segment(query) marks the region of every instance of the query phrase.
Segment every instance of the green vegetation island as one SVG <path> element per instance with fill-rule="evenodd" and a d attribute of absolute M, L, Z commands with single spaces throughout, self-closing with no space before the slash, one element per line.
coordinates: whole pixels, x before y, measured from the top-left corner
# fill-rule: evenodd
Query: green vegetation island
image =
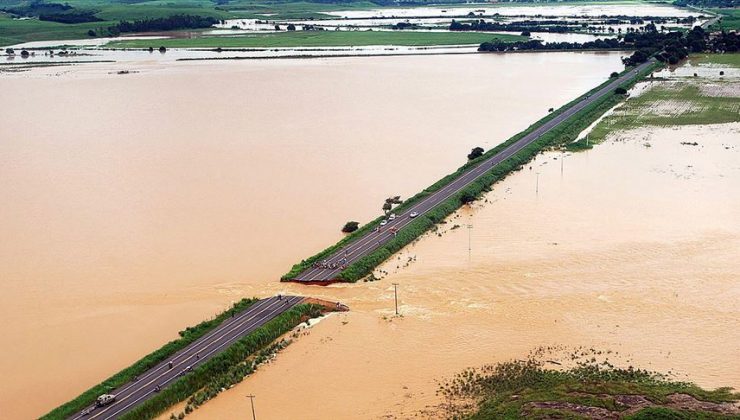
<path fill-rule="evenodd" d="M 692 383 L 676 381 L 665 375 L 632 367 L 617 367 L 608 360 L 615 354 L 610 351 L 580 348 L 571 351 L 569 355 L 560 361 L 545 359 L 546 351 L 539 349 L 526 358 L 466 370 L 440 385 L 437 394 L 445 398 L 440 410 L 445 418 L 478 420 L 489 419 L 591 419 L 668 420 L 710 419 L 725 420 L 740 418 L 740 395 L 729 388 L 706 390 Z"/>

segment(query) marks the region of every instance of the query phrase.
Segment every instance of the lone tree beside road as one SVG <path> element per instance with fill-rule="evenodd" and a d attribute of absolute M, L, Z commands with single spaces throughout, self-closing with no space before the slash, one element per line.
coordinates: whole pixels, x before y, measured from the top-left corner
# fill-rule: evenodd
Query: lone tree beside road
<path fill-rule="evenodd" d="M 473 160 L 483 155 L 484 151 L 484 149 L 480 147 L 476 147 L 472 149 L 471 153 L 467 155 L 468 160 Z"/>
<path fill-rule="evenodd" d="M 341 231 L 345 233 L 349 233 L 353 232 L 357 230 L 359 226 L 359 222 L 353 221 L 348 221 L 343 227 Z"/>
<path fill-rule="evenodd" d="M 382 207 L 383 212 L 387 215 L 389 215 L 392 209 L 393 205 L 397 205 L 402 203 L 402 201 L 399 196 L 393 196 L 395 197 L 390 197 L 386 199 Z"/>

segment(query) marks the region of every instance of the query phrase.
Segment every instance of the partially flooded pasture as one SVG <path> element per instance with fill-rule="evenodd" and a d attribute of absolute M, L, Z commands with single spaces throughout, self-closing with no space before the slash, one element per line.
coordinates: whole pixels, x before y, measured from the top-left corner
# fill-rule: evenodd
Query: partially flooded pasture
<path fill-rule="evenodd" d="M 458 167 L 475 145 L 490 148 L 599 83 L 621 67 L 619 53 L 536 53 L 530 54 L 217 62 L 165 63 L 153 60 L 33 69 L 24 73 L 0 75 L 4 97 L 0 108 L 0 192 L 5 201 L 0 211 L 0 259 L 2 335 L 10 344 L 0 367 L 5 379 L 0 387 L 0 405 L 6 418 L 34 417 L 69 399 L 176 336 L 177 331 L 210 316 L 243 296 L 263 296 L 286 290 L 307 295 L 330 295 L 354 305 L 371 326 L 379 319 L 351 294 L 388 287 L 302 288 L 276 282 L 292 263 L 336 241 L 346 220 L 368 221 L 378 214 L 384 197 L 397 194 L 407 197 Z M 424 334 L 412 339 L 424 344 Z M 302 377 L 295 386 L 312 380 Z"/>
<path fill-rule="evenodd" d="M 610 135 L 621 135 L 621 131 L 631 128 L 656 126 L 660 127 L 680 125 L 713 124 L 740 122 L 740 65 L 732 55 L 716 55 L 694 56 L 681 66 L 668 68 L 655 73 L 655 77 L 637 84 L 626 101 L 616 107 L 598 123 L 590 134 L 592 141 L 599 141 Z"/>

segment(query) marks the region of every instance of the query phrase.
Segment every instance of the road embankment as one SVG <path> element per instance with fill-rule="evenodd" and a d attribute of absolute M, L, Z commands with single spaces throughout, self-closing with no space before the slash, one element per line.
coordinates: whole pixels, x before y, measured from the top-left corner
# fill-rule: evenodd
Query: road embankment
<path fill-rule="evenodd" d="M 251 373 L 262 360 L 269 356 L 271 343 L 303 321 L 331 311 L 346 310 L 344 306 L 331 302 L 307 301 L 298 296 L 276 297 L 265 299 L 244 299 L 215 318 L 180 332 L 181 338 L 169 343 L 69 402 L 53 410 L 41 419 L 112 419 L 125 418 L 136 419 L 156 417 L 172 405 L 190 398 L 189 406 L 193 409 Z M 95 407 L 96 398 L 103 394 L 116 394 L 115 403 L 102 407 Z M 251 363 L 243 363 L 250 357 L 254 359 Z"/>
<path fill-rule="evenodd" d="M 221 353 L 148 400 L 119 418 L 130 420 L 151 419 L 157 417 L 170 407 L 188 399 L 199 390 L 211 388 L 219 392 L 239 382 L 247 375 L 251 373 L 248 365 L 245 370 L 239 368 L 247 358 L 254 355 L 284 334 L 290 331 L 300 323 L 310 318 L 318 317 L 325 309 L 317 305 L 311 304 L 300 304 L 283 313 L 248 335 L 239 340 Z M 194 400 L 190 407 L 197 407 Z"/>
<path fill-rule="evenodd" d="M 245 298 L 236 303 L 229 309 L 217 315 L 214 319 L 201 322 L 195 326 L 187 328 L 179 332 L 180 338 L 169 342 L 160 348 L 145 356 L 131 365 L 84 392 L 74 399 L 56 408 L 41 418 L 50 420 L 55 419 L 65 419 L 93 403 L 98 396 L 123 385 L 185 348 L 214 329 L 233 314 L 246 310 L 258 301 L 253 298 Z"/>
<path fill-rule="evenodd" d="M 370 222 L 334 245 L 295 265 L 282 277 L 281 281 L 299 281 L 303 283 L 324 285 L 333 282 L 355 282 L 371 274 L 373 269 L 423 234 L 463 205 L 462 196 L 476 197 L 512 172 L 519 169 L 536 155 L 547 148 L 560 147 L 575 140 L 579 133 L 607 111 L 623 100 L 624 96 L 609 92 L 595 99 L 590 97 L 615 84 L 615 79 L 610 79 L 543 118 L 525 130 L 476 159 L 468 162 L 453 173 L 443 178 L 397 207 L 394 213 L 401 214 L 412 208 L 422 201 L 457 182 L 474 168 L 506 151 L 526 137 L 541 132 L 543 127 L 551 126 L 554 120 L 565 118 L 562 122 L 556 124 L 537 136 L 533 141 L 470 182 L 465 187 L 450 194 L 442 201 L 406 225 L 391 239 L 352 262 L 339 273 L 329 278 L 299 279 L 299 275 L 311 269 L 315 263 L 331 258 L 342 250 L 371 233 L 383 217 Z M 654 71 L 660 64 L 645 65 L 634 77 L 629 75 L 630 69 L 619 75 L 619 86 L 627 88 Z"/>

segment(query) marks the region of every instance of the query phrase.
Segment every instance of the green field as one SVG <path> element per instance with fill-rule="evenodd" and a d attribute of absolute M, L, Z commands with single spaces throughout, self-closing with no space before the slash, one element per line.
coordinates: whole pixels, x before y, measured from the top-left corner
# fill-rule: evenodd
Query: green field
<path fill-rule="evenodd" d="M 732 67 L 740 69 L 740 53 L 728 53 L 724 54 L 713 54 L 695 55 L 690 57 L 691 64 L 706 64 L 718 66 L 725 66 Z"/>
<path fill-rule="evenodd" d="M 216 36 L 175 39 L 114 41 L 105 46 L 112 48 L 143 48 L 164 46 L 170 48 L 262 48 L 287 47 L 364 46 L 379 45 L 414 46 L 479 44 L 483 42 L 495 40 L 507 42 L 526 40 L 528 38 L 515 35 L 490 34 L 467 32 L 438 32 L 342 31 L 288 31 L 277 33 L 253 34 L 237 36 Z"/>
<path fill-rule="evenodd" d="M 0 46 L 12 45 L 25 42 L 34 41 L 90 38 L 87 34 L 88 30 L 97 28 L 103 26 L 109 26 L 115 24 L 115 22 L 97 22 L 78 24 L 64 24 L 53 22 L 40 21 L 36 19 L 32 19 L 22 20 L 12 19 L 6 14 L 0 13 Z"/>
<path fill-rule="evenodd" d="M 740 8 L 735 8 L 733 9 L 709 9 L 713 12 L 718 14 L 722 16 L 721 23 L 713 25 L 713 29 L 720 29 L 728 31 L 735 30 L 740 30 Z"/>

